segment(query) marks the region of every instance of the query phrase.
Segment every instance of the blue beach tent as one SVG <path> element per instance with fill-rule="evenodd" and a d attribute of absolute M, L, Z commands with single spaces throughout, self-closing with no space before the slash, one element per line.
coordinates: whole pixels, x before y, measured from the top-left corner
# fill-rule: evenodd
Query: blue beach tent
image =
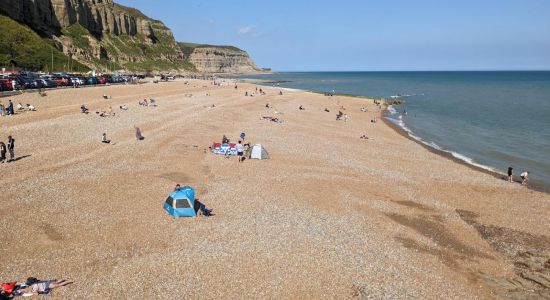
<path fill-rule="evenodd" d="M 186 186 L 176 190 L 169 195 L 164 204 L 164 208 L 169 214 L 175 218 L 182 217 L 196 217 L 195 204 L 195 191 L 191 186 Z"/>

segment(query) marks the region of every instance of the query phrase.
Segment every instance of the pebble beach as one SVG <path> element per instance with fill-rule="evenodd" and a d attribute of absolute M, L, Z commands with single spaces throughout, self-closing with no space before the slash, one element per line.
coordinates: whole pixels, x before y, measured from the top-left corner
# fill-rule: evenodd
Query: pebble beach
<path fill-rule="evenodd" d="M 381 120 L 384 108 L 375 105 L 371 99 L 324 95 L 302 91 L 261 86 L 266 95 L 258 94 L 253 83 L 238 83 L 238 90 L 229 80 L 216 87 L 209 81 L 178 81 L 48 91 L 45 98 L 33 92 L 0 99 L 33 104 L 38 110 L 0 118 L 0 140 L 6 142 L 9 134 L 15 138 L 17 162 L 0 164 L 0 231 L 5 234 L 0 247 L 0 281 L 24 281 L 27 277 L 50 278 L 71 277 L 76 283 L 53 291 L 51 299 L 483 299 L 550 299 L 550 195 L 476 170 L 425 149 Z M 173 219 L 161 207 L 176 184 L 194 186 L 197 198 L 213 210 L 213 216 Z M 226 135 L 234 143 L 243 131 L 247 142 L 264 145 L 271 159 L 238 161 L 211 153 L 208 147 Z M 138 100 L 156 98 L 157 107 L 139 107 Z M 347 122 L 334 120 L 342 105 L 348 117 Z M 116 116 L 100 117 L 95 113 L 112 107 Z M 137 142 L 133 126 L 140 127 L 145 139 Z M 101 133 L 107 133 L 112 144 L 101 144 Z M 89 115 L 79 112 L 84 103 L 90 110 Z M 283 122 L 272 122 L 262 117 L 278 118 Z"/>

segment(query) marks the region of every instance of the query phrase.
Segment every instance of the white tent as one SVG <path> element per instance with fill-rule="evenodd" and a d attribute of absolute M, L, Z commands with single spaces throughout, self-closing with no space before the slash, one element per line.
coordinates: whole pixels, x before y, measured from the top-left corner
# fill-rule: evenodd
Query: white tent
<path fill-rule="evenodd" d="M 260 144 L 255 144 L 252 148 L 250 158 L 253 159 L 257 159 L 262 160 L 270 158 L 267 152 L 264 147 Z"/>

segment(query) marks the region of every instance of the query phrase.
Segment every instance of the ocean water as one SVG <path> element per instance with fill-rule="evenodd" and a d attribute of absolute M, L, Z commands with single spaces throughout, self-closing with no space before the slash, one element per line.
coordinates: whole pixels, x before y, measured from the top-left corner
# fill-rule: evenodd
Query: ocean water
<path fill-rule="evenodd" d="M 530 171 L 530 184 L 548 191 L 550 187 L 550 71 L 519 71 L 515 72 L 325 72 L 303 73 L 282 73 L 255 75 L 247 75 L 246 78 L 266 80 L 274 82 L 282 87 L 301 89 L 320 92 L 332 92 L 343 94 L 389 98 L 401 94 L 405 104 L 391 108 L 392 114 L 387 117 L 410 133 L 411 136 L 432 147 L 448 152 L 468 163 L 504 174 L 508 166 L 513 166 L 515 176 L 526 170 Z"/>

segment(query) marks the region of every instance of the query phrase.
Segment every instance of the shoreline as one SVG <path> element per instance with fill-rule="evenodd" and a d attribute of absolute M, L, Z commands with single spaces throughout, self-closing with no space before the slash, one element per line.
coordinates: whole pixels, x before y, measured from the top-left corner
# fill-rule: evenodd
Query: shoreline
<path fill-rule="evenodd" d="M 389 120 L 386 117 L 389 112 L 387 108 L 382 111 L 381 118 L 386 125 L 395 131 L 400 135 L 418 144 L 430 152 L 438 155 L 454 162 L 468 167 L 473 170 L 487 174 L 501 180 L 506 181 L 506 175 L 493 171 L 489 170 L 485 168 L 474 165 L 454 156 L 450 153 L 446 151 L 437 149 L 426 144 L 414 138 L 407 132 L 402 128 L 396 124 Z M 527 185 L 525 188 L 550 195 L 550 188 L 546 188 L 542 187 Z M 514 183 L 521 184 L 521 180 L 517 180 L 518 175 L 514 175 Z"/>
<path fill-rule="evenodd" d="M 476 165 L 468 162 L 455 156 L 450 152 L 432 147 L 426 144 L 421 141 L 410 136 L 408 132 L 396 124 L 386 118 L 390 113 L 388 110 L 388 104 L 384 103 L 385 106 L 380 115 L 380 117 L 384 122 L 388 126 L 402 136 L 417 143 L 432 153 L 437 154 L 456 163 L 467 166 L 473 170 L 490 175 L 498 179 L 506 181 L 506 174 L 491 170 L 487 168 L 493 168 L 490 166 L 485 166 L 486 168 Z M 262 80 L 258 79 L 243 79 L 244 83 L 254 84 L 272 88 L 277 88 L 300 92 L 306 92 L 323 95 L 325 94 L 325 92 L 293 88 L 288 88 L 277 86 L 266 86 L 265 83 L 273 83 L 273 81 Z M 333 96 L 337 96 L 362 99 L 367 100 L 381 100 L 384 98 L 378 97 L 339 93 L 334 93 Z M 524 187 L 528 188 L 527 189 L 547 194 L 550 194 L 550 187 L 535 185 L 528 185 Z M 513 182 L 521 184 L 521 179 L 518 180 L 519 175 L 514 175 Z M 288 81 L 281 81 L 281 83 L 286 82 L 290 82 Z"/>

